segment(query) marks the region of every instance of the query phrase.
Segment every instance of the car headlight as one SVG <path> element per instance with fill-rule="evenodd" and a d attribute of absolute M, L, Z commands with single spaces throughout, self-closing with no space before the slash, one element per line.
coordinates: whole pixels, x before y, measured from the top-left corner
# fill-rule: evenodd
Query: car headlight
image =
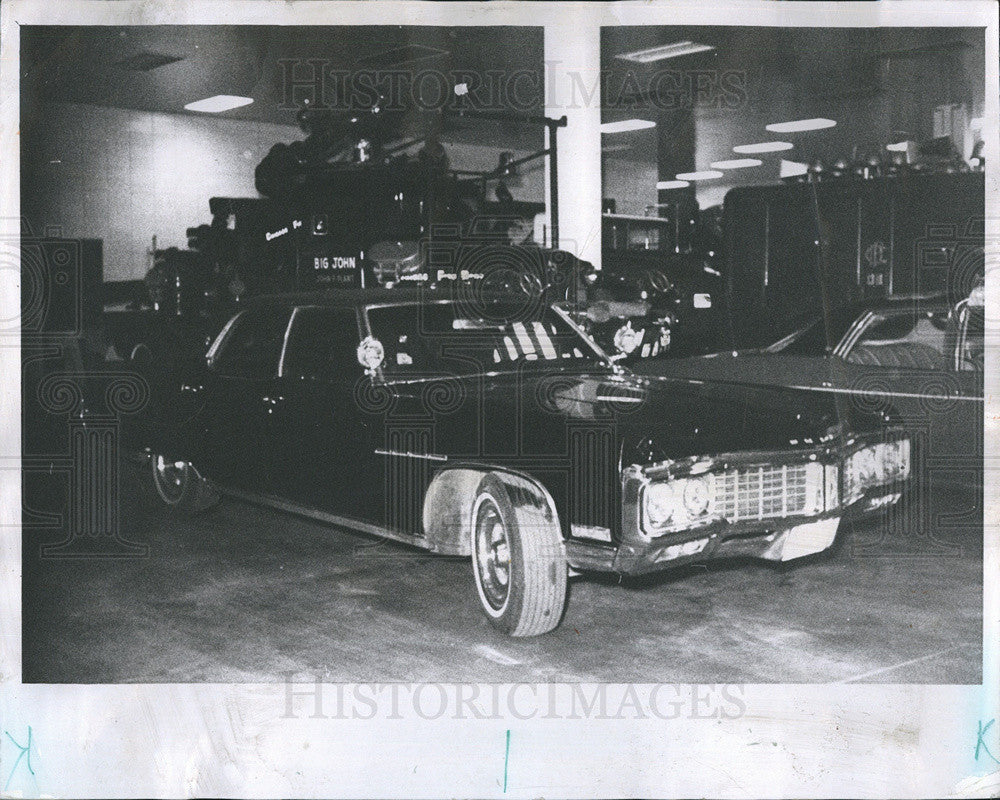
<path fill-rule="evenodd" d="M 644 498 L 645 529 L 650 530 L 668 526 L 678 510 L 677 497 L 672 484 L 668 482 L 652 483 L 646 487 Z"/>
<path fill-rule="evenodd" d="M 676 479 L 669 481 L 651 483 L 645 487 L 642 504 L 643 514 L 643 528 L 647 534 L 657 535 L 698 525 L 708 520 L 713 490 L 713 485 L 709 476 Z"/>
<path fill-rule="evenodd" d="M 683 497 L 684 510 L 692 517 L 697 517 L 706 513 L 708 509 L 710 500 L 710 492 L 708 483 L 703 477 L 684 480 Z"/>

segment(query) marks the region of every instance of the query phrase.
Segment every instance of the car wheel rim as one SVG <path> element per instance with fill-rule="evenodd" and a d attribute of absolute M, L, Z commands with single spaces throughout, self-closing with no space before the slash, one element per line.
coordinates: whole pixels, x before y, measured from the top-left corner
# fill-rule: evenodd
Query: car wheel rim
<path fill-rule="evenodd" d="M 494 610 L 502 609 L 508 598 L 510 587 L 510 546 L 505 527 L 496 506 L 489 502 L 483 502 L 476 523 L 476 568 L 477 576 L 484 598 Z"/>
<path fill-rule="evenodd" d="M 191 465 L 186 462 L 166 460 L 161 454 L 155 457 L 153 467 L 154 477 L 157 490 L 164 501 L 168 503 L 178 502 L 183 493 L 190 474 Z"/>

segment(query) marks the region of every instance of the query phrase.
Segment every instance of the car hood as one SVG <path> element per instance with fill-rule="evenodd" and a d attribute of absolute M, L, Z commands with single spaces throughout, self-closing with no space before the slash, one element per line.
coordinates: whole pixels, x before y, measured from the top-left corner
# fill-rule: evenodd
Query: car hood
<path fill-rule="evenodd" d="M 481 411 L 486 422 L 499 419 L 518 420 L 524 448 L 542 451 L 541 444 L 550 439 L 556 448 L 562 432 L 573 426 L 588 426 L 613 435 L 616 459 L 619 453 L 623 464 L 648 464 L 694 456 L 751 451 L 809 449 L 835 440 L 858 427 L 858 420 L 849 420 L 835 398 L 815 397 L 807 393 L 761 387 L 714 384 L 682 379 L 562 371 L 462 378 L 460 393 Z M 427 387 L 412 386 L 408 392 L 428 398 Z"/>
<path fill-rule="evenodd" d="M 807 356 L 772 353 L 760 350 L 742 350 L 675 359 L 651 359 L 635 366 L 635 371 L 650 376 L 777 386 L 814 385 L 840 377 L 835 360 L 819 356 Z"/>

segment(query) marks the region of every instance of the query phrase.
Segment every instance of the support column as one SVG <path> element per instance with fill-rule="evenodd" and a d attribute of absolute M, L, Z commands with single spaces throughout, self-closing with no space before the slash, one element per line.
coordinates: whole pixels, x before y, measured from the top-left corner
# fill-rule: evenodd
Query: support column
<path fill-rule="evenodd" d="M 670 181 L 679 173 L 691 172 L 695 170 L 695 118 L 693 109 L 686 108 L 677 110 L 663 110 L 659 112 L 657 122 L 657 133 L 658 181 Z M 679 196 L 676 190 L 658 191 L 659 202 L 674 200 Z M 690 193 L 692 197 L 694 192 L 692 187 Z"/>
<path fill-rule="evenodd" d="M 600 38 L 599 27 L 587 24 L 585 14 L 583 22 L 548 24 L 545 31 L 545 115 L 554 118 L 567 116 L 567 126 L 558 130 L 558 207 L 560 248 L 601 267 L 601 185 Z M 550 195 L 551 173 L 547 158 L 546 181 L 546 202 Z M 547 208 L 548 230 L 551 231 L 551 209 Z"/>
<path fill-rule="evenodd" d="M 659 113 L 657 125 L 657 167 L 658 181 L 671 181 L 677 174 L 691 172 L 696 169 L 695 156 L 695 116 L 692 108 L 674 110 L 664 110 Z M 658 216 L 671 220 L 671 241 L 666 246 L 676 253 L 689 252 L 692 245 L 693 221 L 697 206 L 695 187 L 693 182 L 688 188 L 657 190 Z"/>

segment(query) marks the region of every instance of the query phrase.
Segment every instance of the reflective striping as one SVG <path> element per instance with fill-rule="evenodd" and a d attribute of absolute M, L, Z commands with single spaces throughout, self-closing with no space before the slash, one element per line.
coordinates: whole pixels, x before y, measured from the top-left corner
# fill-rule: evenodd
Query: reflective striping
<path fill-rule="evenodd" d="M 515 361 L 518 359 L 519 355 L 518 351 L 512 339 L 508 336 L 504 336 L 504 343 L 511 361 Z"/>
<path fill-rule="evenodd" d="M 942 401 L 960 400 L 964 401 L 983 402 L 984 398 L 979 396 L 928 394 L 900 392 L 883 392 L 871 390 L 852 389 L 829 387 L 819 387 L 803 385 L 793 385 L 786 387 L 792 389 L 841 394 L 858 395 L 869 397 L 873 395 L 883 395 L 889 397 L 894 397 L 937 400 Z"/>
<path fill-rule="evenodd" d="M 542 323 L 534 320 L 533 325 L 534 333 L 540 345 L 543 356 L 547 359 L 557 359 L 557 354 L 548 333 L 545 329 Z"/>
<path fill-rule="evenodd" d="M 516 322 L 512 324 L 514 332 L 522 349 L 527 357 L 535 354 L 535 347 L 525 327 L 524 323 L 520 322 Z"/>

